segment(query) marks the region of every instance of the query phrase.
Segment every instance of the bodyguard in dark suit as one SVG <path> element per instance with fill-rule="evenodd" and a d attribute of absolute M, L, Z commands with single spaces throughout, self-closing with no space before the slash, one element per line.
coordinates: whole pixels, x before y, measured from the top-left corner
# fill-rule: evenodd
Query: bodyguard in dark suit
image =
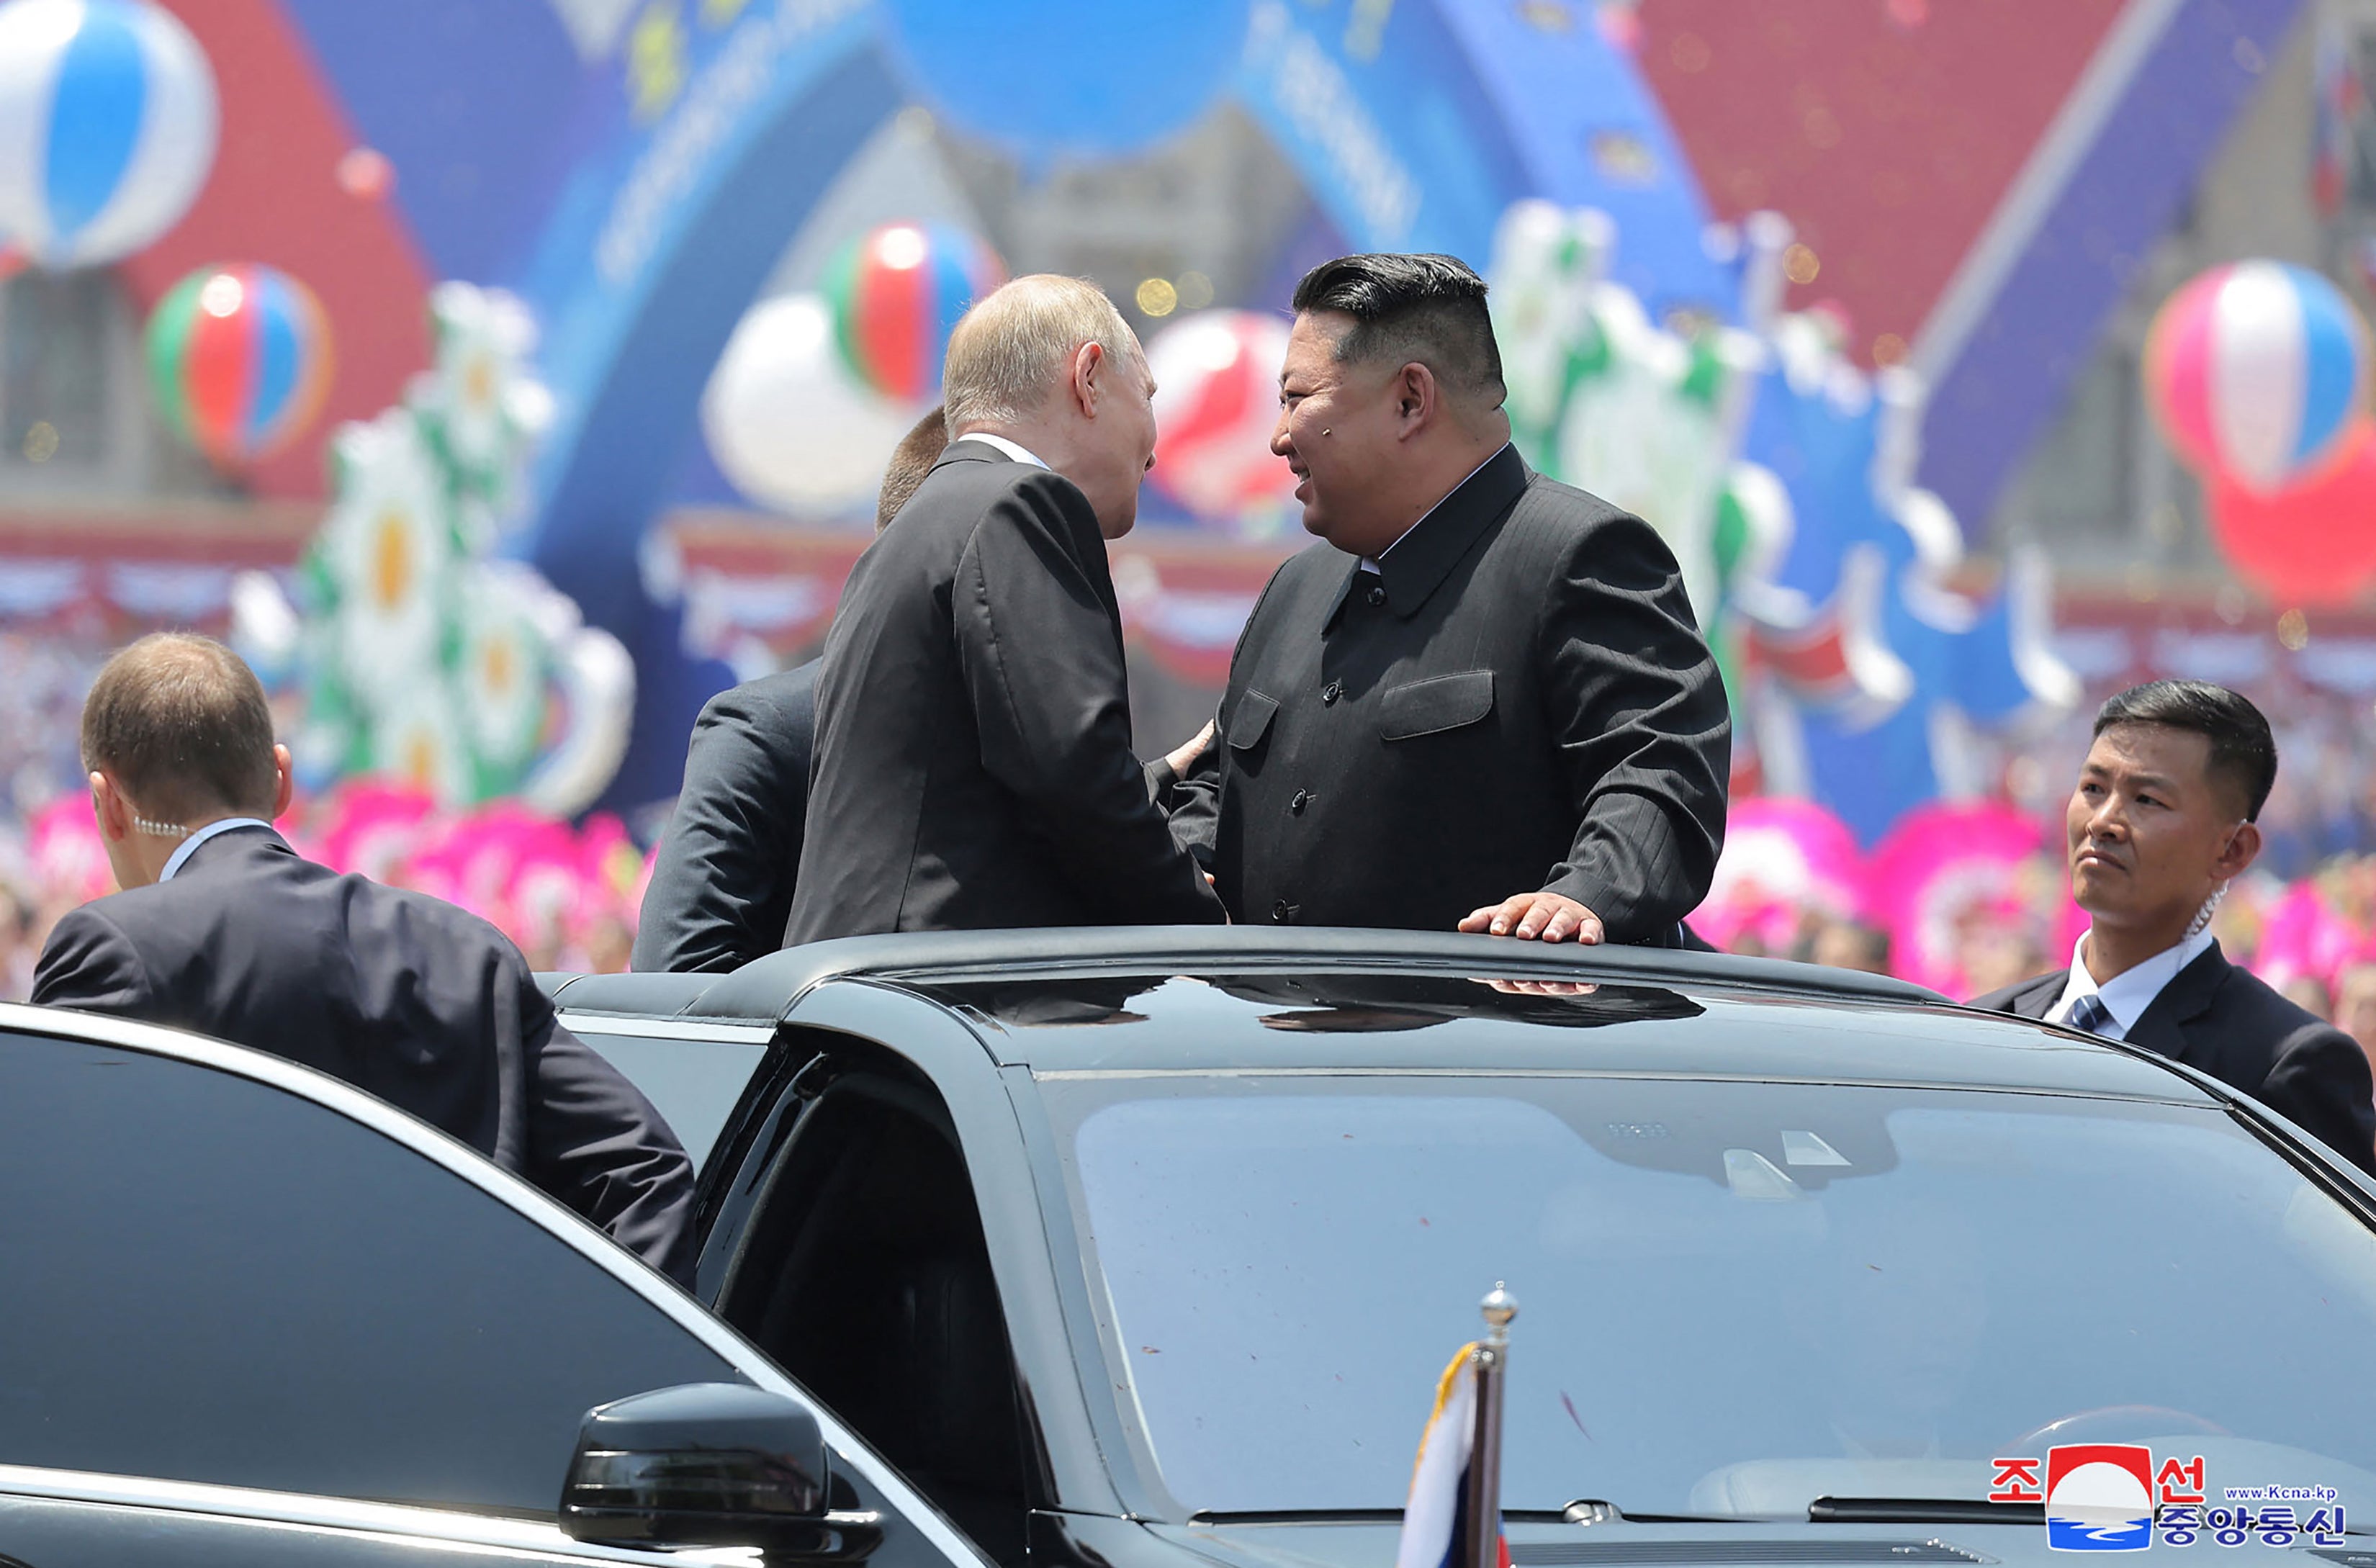
<path fill-rule="evenodd" d="M 269 825 L 290 802 L 289 753 L 273 743 L 269 710 L 255 677 L 229 649 L 202 637 L 165 634 L 133 644 L 101 670 L 85 707 L 82 743 L 106 849 L 123 890 L 64 916 L 39 960 L 32 1001 L 193 1029 L 330 1073 L 437 1126 L 553 1196 L 654 1265 L 682 1279 L 690 1270 L 693 1170 L 677 1139 L 640 1093 L 559 1024 L 517 949 L 485 921 L 441 900 L 333 872 L 300 858 Z"/>
<path fill-rule="evenodd" d="M 630 962 L 635 970 L 655 972 L 726 971 L 782 947 L 801 852 L 814 738 L 816 661 L 734 686 L 704 705 L 692 733 L 682 790 L 659 846 L 642 905 Z"/>
<path fill-rule="evenodd" d="M 2376 1171 L 2376 1109 L 2368 1058 L 2353 1039 L 2227 961 L 2206 928 L 2228 883 L 2251 865 L 2262 842 L 2255 820 L 2274 784 L 2278 761 L 2269 727 L 2253 704 L 2230 690 L 2196 682 L 2156 682 L 2116 695 L 2097 713 L 2094 740 L 2065 815 L 2072 894 L 2092 921 L 2068 968 L 1979 998 L 1977 1006 L 2052 1021 L 2144 1047 L 2207 1073 L 2283 1113 L 2363 1170 Z"/>
<path fill-rule="evenodd" d="M 1482 931 L 1551 941 L 1667 943 L 1707 890 L 1724 830 L 1729 708 L 1672 556 L 1650 527 L 1591 496 L 1532 473 L 1509 442 L 1501 371 L 1480 279 L 1450 256 L 1358 255 L 1321 265 L 1299 286 L 1274 447 L 1297 476 L 1306 528 L 1325 541 L 1285 563 L 1265 590 L 1236 647 L 1214 748 L 1173 820 L 1207 854 L 1223 899 L 1238 921 Z"/>
<path fill-rule="evenodd" d="M 683 787 L 659 846 L 643 902 L 631 960 L 635 970 L 654 972 L 726 971 L 783 946 L 802 850 L 814 732 L 814 684 L 821 661 L 811 662 L 737 685 L 706 703 L 692 733 Z M 877 497 L 877 532 L 905 506 L 947 444 L 944 410 L 935 406 L 909 431 L 891 455 Z"/>
<path fill-rule="evenodd" d="M 817 746 L 790 940 L 802 942 L 862 932 L 1092 923 L 1218 921 L 1221 907 L 1151 801 L 1147 778 L 1133 752 L 1120 621 L 1104 546 L 1135 522 L 1137 491 L 1155 446 L 1150 379 L 1135 338 L 1102 293 L 1075 279 L 1032 276 L 1007 284 L 973 308 L 952 334 L 943 387 L 953 442 L 908 505 L 855 565 L 828 636 L 816 691 Z"/>

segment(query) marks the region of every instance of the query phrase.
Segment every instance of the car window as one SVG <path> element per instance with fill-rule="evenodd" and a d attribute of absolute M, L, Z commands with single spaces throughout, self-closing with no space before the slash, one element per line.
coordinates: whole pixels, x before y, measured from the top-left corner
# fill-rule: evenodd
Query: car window
<path fill-rule="evenodd" d="M 736 1370 L 630 1288 L 530 1219 L 424 1156 L 303 1097 L 188 1062 L 73 1040 L 0 1035 L 0 1461 L 344 1496 L 552 1513 L 582 1414 L 595 1403 L 673 1384 L 737 1379 Z"/>
<path fill-rule="evenodd" d="M 1588 1497 L 1636 1513 L 1797 1515 L 1819 1496 L 1986 1498 L 1995 1455 L 2041 1455 L 2051 1442 L 2133 1443 L 2207 1460 L 2214 1482 L 2337 1487 L 2354 1513 L 2376 1503 L 2376 1433 L 2354 1394 L 2376 1380 L 2376 1238 L 2362 1219 L 2214 1108 L 1979 1092 L 1618 1079 L 1139 1079 L 1045 1082 L 1111 1319 L 1111 1353 L 1170 1491 L 1185 1510 L 1396 1508 L 1432 1389 L 1452 1351 L 1479 1330 L 1477 1298 L 1502 1278 L 1522 1301 L 1510 1362 L 1503 1504 L 1549 1511 Z"/>
<path fill-rule="evenodd" d="M 698 1171 L 705 1168 L 729 1117 L 767 1052 L 764 1031 L 754 1039 L 660 1038 L 641 1030 L 630 1034 L 612 1019 L 563 1016 L 562 1023 L 625 1076 L 651 1103 L 676 1134 Z"/>
<path fill-rule="evenodd" d="M 1020 1398 L 1002 1305 L 968 1168 L 941 1101 L 920 1085 L 854 1074 L 836 1083 L 807 1111 L 768 1177 L 768 1196 L 754 1215 L 720 1307 L 728 1321 L 829 1406 L 1000 1564 L 1025 1562 L 1029 1497 Z"/>

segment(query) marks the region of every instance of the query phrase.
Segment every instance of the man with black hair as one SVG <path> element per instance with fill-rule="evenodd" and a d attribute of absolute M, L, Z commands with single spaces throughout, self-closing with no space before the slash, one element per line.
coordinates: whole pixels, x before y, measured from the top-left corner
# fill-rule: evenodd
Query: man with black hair
<path fill-rule="evenodd" d="M 1305 527 L 1324 542 L 1285 563 L 1265 588 L 1238 644 L 1212 749 L 1180 792 L 1173 829 L 1207 859 L 1225 903 L 1239 921 L 1478 931 L 1536 940 L 1669 944 L 1708 887 L 1724 830 L 1729 708 L 1671 553 L 1648 525 L 1593 497 L 1531 472 L 1512 445 L 1484 281 L 1449 255 L 1345 256 L 1314 268 L 1299 285 L 1273 447 L 1296 475 Z"/>
<path fill-rule="evenodd" d="M 2252 704 L 2234 691 L 2200 682 L 2161 680 L 2115 695 L 2097 713 L 2093 740 L 2065 814 L 2072 896 L 2091 919 L 2068 968 L 1978 998 L 1975 1005 L 2054 1022 L 2144 1047 L 2202 1070 L 2271 1106 L 2364 1170 L 2376 1171 L 2376 1111 L 2369 1060 L 2354 1040 L 2225 959 L 2208 928 L 2218 900 L 2261 850 L 2257 816 L 2276 778 L 2277 754 L 2267 721 Z"/>

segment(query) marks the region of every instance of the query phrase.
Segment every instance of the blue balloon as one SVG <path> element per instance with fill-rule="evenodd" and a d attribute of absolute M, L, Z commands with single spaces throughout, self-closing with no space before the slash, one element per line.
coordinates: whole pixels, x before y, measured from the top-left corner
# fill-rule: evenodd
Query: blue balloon
<path fill-rule="evenodd" d="M 0 232 L 44 267 L 57 268 L 109 263 L 146 247 L 181 219 L 201 189 L 211 165 L 218 130 L 218 105 L 212 71 L 199 45 L 178 18 L 147 0 L 11 0 L 0 7 Z"/>
<path fill-rule="evenodd" d="M 885 9 L 894 53 L 919 98 L 959 128 L 1004 147 L 1032 163 L 1062 156 L 1109 158 L 1136 153 L 1194 123 L 1222 93 L 1240 65 L 1251 20 L 1252 0 L 888 0 Z"/>

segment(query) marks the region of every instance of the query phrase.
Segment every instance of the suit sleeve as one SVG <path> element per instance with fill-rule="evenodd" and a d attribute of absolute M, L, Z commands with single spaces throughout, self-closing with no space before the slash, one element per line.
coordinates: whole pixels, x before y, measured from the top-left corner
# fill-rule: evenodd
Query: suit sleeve
<path fill-rule="evenodd" d="M 97 907 L 87 905 L 65 913 L 55 924 L 38 960 L 30 995 L 31 1003 L 125 1016 L 151 1017 L 154 999 L 145 968 L 132 942 Z"/>
<path fill-rule="evenodd" d="M 1173 838 L 1201 864 L 1208 867 L 1216 851 L 1219 814 L 1218 802 L 1227 748 L 1217 721 L 1214 739 L 1183 773 L 1176 778 L 1165 802 Z"/>
<path fill-rule="evenodd" d="M 2371 1071 L 2366 1053 L 2352 1038 L 2324 1023 L 2303 1026 L 2278 1045 L 2270 1072 L 2258 1092 L 2258 1099 L 2319 1138 L 2358 1169 L 2376 1175 L 2376 1099 L 2371 1099 Z"/>
<path fill-rule="evenodd" d="M 1226 694 L 1215 714 L 1211 739 L 1185 775 L 1175 782 L 1166 807 L 1173 837 L 1204 868 L 1210 869 L 1218 852 L 1220 802 L 1231 760 L 1226 720 L 1229 706 Z M 1285 562 L 1267 578 L 1233 645 L 1231 669 L 1233 677 L 1244 661 L 1249 641 L 1255 636 L 1266 603 L 1290 566 Z"/>
<path fill-rule="evenodd" d="M 1147 776 L 1132 750 L 1125 671 L 1114 609 L 1083 551 L 1100 548 L 1084 505 L 1054 476 L 1033 473 L 991 507 L 967 544 L 955 578 L 952 610 L 958 656 L 977 719 L 983 768 L 1020 800 L 1046 841 L 1052 862 L 1089 906 L 1120 923 L 1218 923 L 1221 907 L 1149 798 Z"/>
<path fill-rule="evenodd" d="M 806 716 L 742 700 L 729 692 L 704 708 L 690 742 L 683 790 L 659 844 L 639 918 L 631 963 L 637 972 L 728 971 L 784 945 L 807 793 L 807 744 L 780 730 Z"/>
<path fill-rule="evenodd" d="M 688 1287 L 693 1277 L 695 1176 L 688 1156 L 657 1111 L 618 1071 L 558 1023 L 541 992 L 530 986 L 526 1039 L 535 1060 L 529 1098 L 528 1176 L 536 1186 L 601 1229 L 652 1266 Z"/>
<path fill-rule="evenodd" d="M 1713 657 L 1695 625 L 1679 569 L 1663 541 L 1640 519 L 1618 514 L 1588 530 L 1556 576 L 1540 635 L 1552 731 L 1574 792 L 1580 825 L 1566 860 L 1553 869 L 1545 889 L 1581 901 L 1599 916 L 1611 942 L 1654 941 L 1698 905 L 1709 887 L 1724 833 L 1730 747 L 1730 710 Z"/>

